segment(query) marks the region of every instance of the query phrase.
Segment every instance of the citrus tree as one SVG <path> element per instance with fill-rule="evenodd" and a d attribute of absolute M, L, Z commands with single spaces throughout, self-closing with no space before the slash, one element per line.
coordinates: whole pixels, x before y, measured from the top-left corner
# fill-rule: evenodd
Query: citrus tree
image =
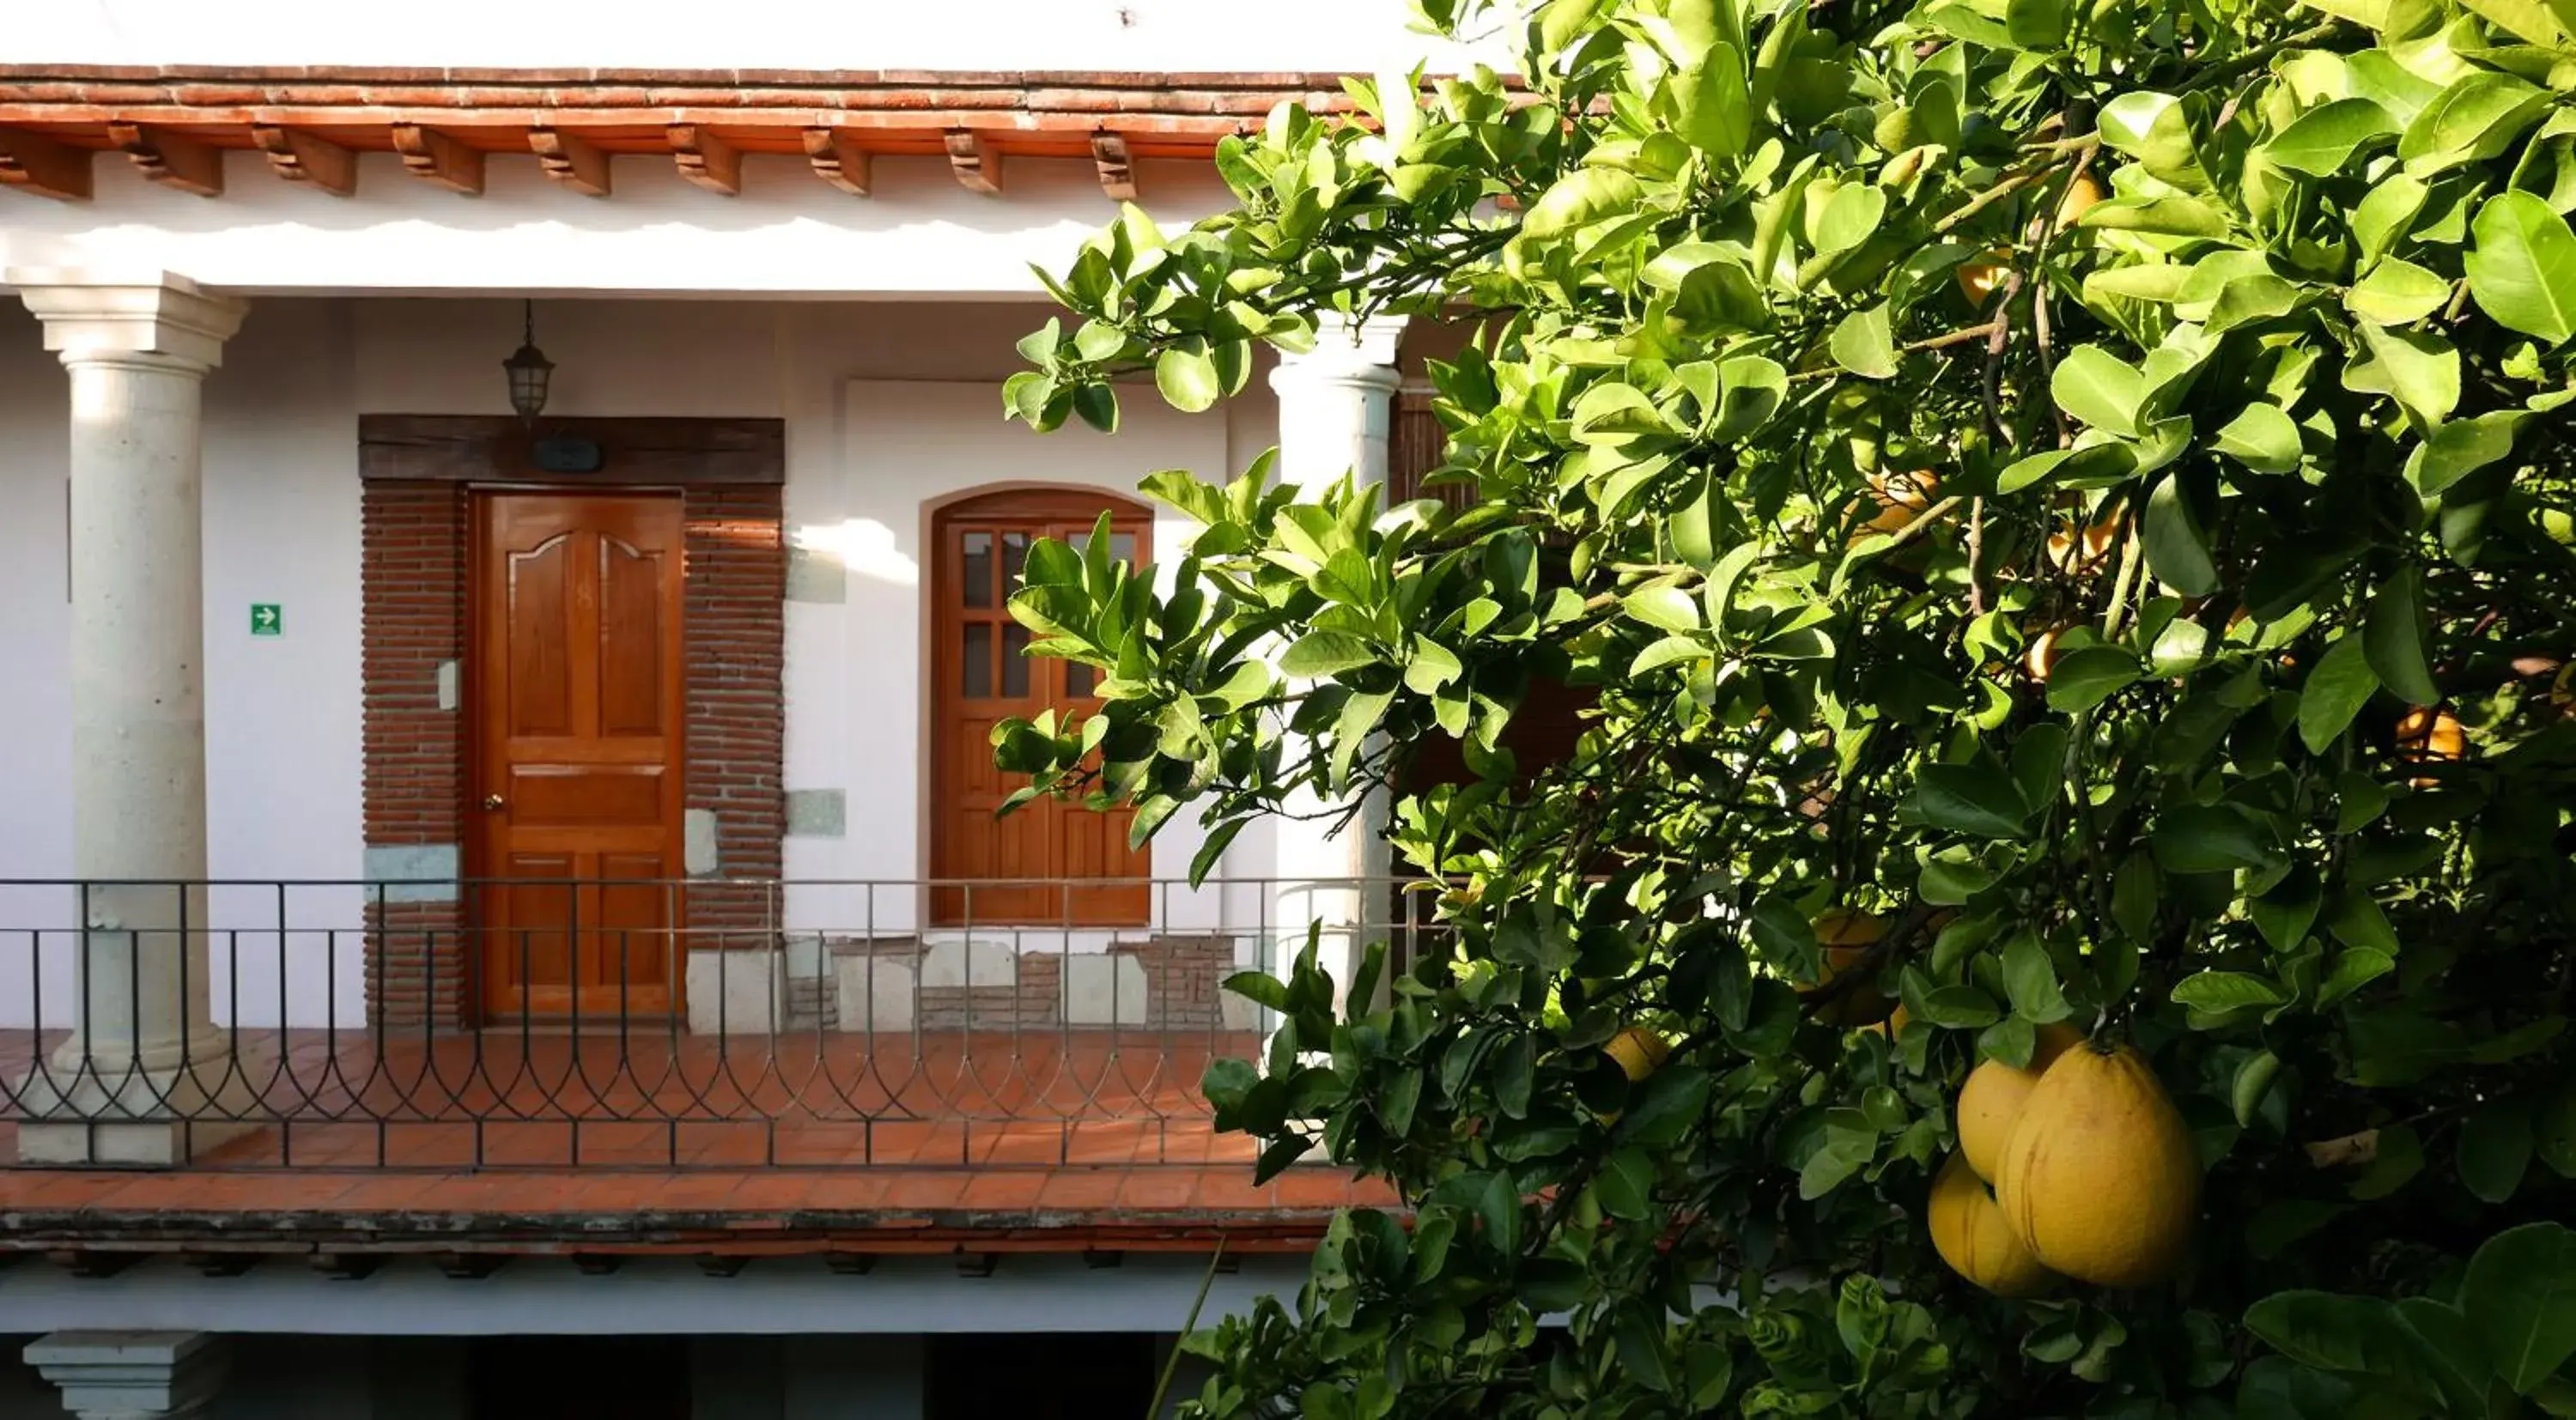
<path fill-rule="evenodd" d="M 1390 795 L 1393 843 L 1441 919 L 1437 950 L 1368 959 L 1339 993 L 1315 960 L 1233 984 L 1284 1019 L 1263 1068 L 1224 1062 L 1204 1082 L 1223 1124 L 1261 1137 L 1269 1172 L 1311 1151 L 1390 1184 L 1404 1207 L 1340 1217 L 1301 1292 L 1197 1338 L 1218 1364 L 1199 1413 L 1224 1416 L 2491 1416 L 2576 1413 L 2576 1050 L 2565 1039 L 2576 903 L 2576 383 L 2576 3 L 2528 0 L 1550 0 L 1526 18 L 1521 75 L 1352 82 L 1349 120 L 1284 107 L 1217 157 L 1238 206 L 1175 235 L 1129 209 L 1050 284 L 1071 315 L 1031 337 L 1005 402 L 1030 425 L 1116 427 L 1123 378 L 1197 411 L 1244 388 L 1257 342 L 1294 350 L 1347 318 L 1392 312 L 1468 326 L 1464 351 L 1429 368 L 1462 511 L 1353 486 L 1275 487 L 1267 468 L 1155 472 L 1141 486 L 1204 526 L 1159 595 L 1145 572 L 1055 545 L 1033 553 L 1013 607 L 1042 652 L 1101 668 L 1099 714 L 1004 726 L 996 754 L 1043 791 L 1133 804 L 1138 837 L 1187 810 L 1222 844 L 1295 796 Z M 1570 759 L 1517 763 L 1509 727 L 1539 689 L 1589 706 Z M 1525 27 L 1470 0 L 1422 0 L 1428 25 Z M 1463 747 L 1465 782 L 1426 783 L 1410 757 L 1443 740 Z"/>

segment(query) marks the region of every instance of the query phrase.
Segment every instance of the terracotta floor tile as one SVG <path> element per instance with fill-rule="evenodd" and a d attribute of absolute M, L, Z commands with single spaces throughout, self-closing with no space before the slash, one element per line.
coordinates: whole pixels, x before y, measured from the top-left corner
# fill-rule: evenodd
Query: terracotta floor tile
<path fill-rule="evenodd" d="M 876 1215 L 891 1229 L 958 1212 L 1043 1215 L 1048 1226 L 1080 1227 L 1082 1214 L 1114 1214 L 1121 1225 L 1161 1212 L 1295 1210 L 1301 1217 L 1382 1193 L 1323 1171 L 1298 1170 L 1272 1186 L 1250 1184 L 1254 1141 L 1216 1133 L 1195 1087 L 1210 1058 L 1253 1054 L 1252 1037 L 1027 1029 L 917 1035 L 821 1032 L 719 1040 L 662 1029 L 596 1033 L 498 1032 L 432 1037 L 310 1032 L 242 1032 L 270 1122 L 207 1151 L 191 1169 L 165 1174 L 8 1169 L 16 1127 L 0 1120 L 0 1210 L 84 1215 L 221 1213 L 537 1217 L 675 1212 L 743 1215 L 748 1228 L 776 1228 L 779 1215 L 814 1210 Z M 0 1076 L 23 1072 L 52 1041 L 0 1030 Z"/>

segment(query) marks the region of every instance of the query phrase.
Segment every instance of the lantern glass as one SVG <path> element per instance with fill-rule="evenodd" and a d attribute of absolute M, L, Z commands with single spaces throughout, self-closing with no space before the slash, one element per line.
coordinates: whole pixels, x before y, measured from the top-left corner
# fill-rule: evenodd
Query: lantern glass
<path fill-rule="evenodd" d="M 523 345 L 504 362 L 511 405 L 522 418 L 532 420 L 541 413 L 547 401 L 551 372 L 554 366 L 533 343 Z"/>

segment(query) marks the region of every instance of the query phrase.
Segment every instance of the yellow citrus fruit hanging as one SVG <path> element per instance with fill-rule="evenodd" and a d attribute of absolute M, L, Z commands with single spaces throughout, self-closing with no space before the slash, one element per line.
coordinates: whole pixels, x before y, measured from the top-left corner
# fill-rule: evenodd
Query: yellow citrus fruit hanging
<path fill-rule="evenodd" d="M 2144 1060 L 2129 1047 L 2106 1053 L 2088 1044 L 2063 1052 L 2028 1093 L 1996 1179 L 1997 1200 L 2015 1232 L 2045 1266 L 2067 1276 L 2106 1287 L 2143 1287 L 2170 1277 L 2189 1253 L 2202 1176 L 2192 1138 L 2179 1112 Z"/>
<path fill-rule="evenodd" d="M 1623 1030 L 1609 1041 L 1604 1049 L 1632 1083 L 1642 1081 L 1654 1072 L 1669 1055 L 1672 1046 L 1663 1037 L 1643 1027 L 1632 1026 Z"/>
<path fill-rule="evenodd" d="M 2043 1074 L 2060 1055 L 2083 1039 L 2081 1032 L 2061 1022 L 2039 1027 L 2029 1067 L 2019 1069 L 1999 1060 L 1986 1059 L 1969 1074 L 1954 1107 L 1960 1157 L 1979 1180 L 1991 1182 L 1998 1176 L 2004 1152 L 2021 1117 L 2026 1101 Z"/>
<path fill-rule="evenodd" d="M 2058 1279 L 2028 1248 L 2010 1226 L 1988 1185 L 1968 1167 L 1962 1155 L 1952 1154 L 1935 1177 L 1927 1212 L 1928 1231 L 1939 1255 L 1955 1271 L 1979 1287 L 2005 1298 L 2033 1297 L 2047 1290 Z"/>
<path fill-rule="evenodd" d="M 1870 948 L 1885 935 L 1885 923 L 1873 914 L 1835 907 L 1818 916 L 1812 925 L 1817 942 L 1825 949 L 1825 968 L 1821 982 L 1800 989 L 1803 994 L 1822 990 L 1862 962 Z M 1843 990 L 1815 1013 L 1817 1020 L 1850 1029 L 1886 1020 L 1896 1004 L 1872 981 Z"/>

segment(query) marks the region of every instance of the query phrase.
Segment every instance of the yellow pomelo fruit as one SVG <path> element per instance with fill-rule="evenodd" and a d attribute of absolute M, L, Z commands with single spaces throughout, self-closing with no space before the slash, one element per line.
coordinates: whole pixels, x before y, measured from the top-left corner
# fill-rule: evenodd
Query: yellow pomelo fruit
<path fill-rule="evenodd" d="M 1937 1252 L 1950 1267 L 1975 1285 L 2004 1298 L 2032 1297 L 2045 1291 L 2058 1279 L 2017 1236 L 1985 1182 L 1969 1168 L 1963 1156 L 1953 1153 L 1935 1177 L 1927 1211 L 1928 1230 Z"/>
<path fill-rule="evenodd" d="M 2144 1060 L 2128 1047 L 2106 1054 L 2089 1045 L 2064 1051 L 2028 1093 L 1996 1179 L 1996 1197 L 2010 1225 L 2042 1263 L 2061 1274 L 2107 1287 L 2142 1287 L 2167 1278 L 2185 1259 L 2191 1240 L 2202 1178 L 2192 1138 L 2177 1109 Z"/>
<path fill-rule="evenodd" d="M 2062 198 L 2057 215 L 2057 223 L 2061 228 L 2073 226 L 2092 208 L 2105 199 L 2106 194 L 2101 185 L 2087 174 L 2071 182 Z"/>
<path fill-rule="evenodd" d="M 1991 1182 L 1997 1179 L 2005 1150 L 2021 1117 L 2027 1099 L 2043 1074 L 2058 1057 L 2084 1038 L 2074 1027 L 2059 1023 L 2039 1027 L 2030 1065 L 2019 1069 L 1999 1060 L 1986 1059 L 1971 1072 L 1961 1090 L 1955 1108 L 1959 1155 L 1978 1179 Z"/>
<path fill-rule="evenodd" d="M 1654 1072 L 1670 1054 L 1671 1044 L 1662 1037 L 1644 1027 L 1632 1026 L 1623 1030 L 1605 1045 L 1604 1050 L 1619 1066 L 1630 1082 L 1642 1081 Z"/>
<path fill-rule="evenodd" d="M 2005 274 L 2004 264 L 2011 254 L 1999 248 L 1987 250 L 1981 257 L 1964 262 L 1953 268 L 1954 280 L 1972 307 L 1982 308 L 1997 289 L 2003 285 Z"/>
<path fill-rule="evenodd" d="M 1821 982 L 1801 989 L 1803 993 L 1823 990 L 1844 973 L 1856 968 L 1885 933 L 1885 923 L 1873 914 L 1835 907 L 1819 915 L 1812 924 L 1817 942 L 1824 947 L 1825 967 Z M 1849 1029 L 1887 1020 L 1896 1003 L 1873 983 L 1862 983 L 1842 992 L 1815 1013 L 1819 1021 Z"/>
<path fill-rule="evenodd" d="M 1911 1018 L 1905 1005 L 1898 1004 L 1887 1019 L 1860 1027 L 1862 1031 L 1881 1035 L 1894 1042 L 1899 1036 Z"/>

